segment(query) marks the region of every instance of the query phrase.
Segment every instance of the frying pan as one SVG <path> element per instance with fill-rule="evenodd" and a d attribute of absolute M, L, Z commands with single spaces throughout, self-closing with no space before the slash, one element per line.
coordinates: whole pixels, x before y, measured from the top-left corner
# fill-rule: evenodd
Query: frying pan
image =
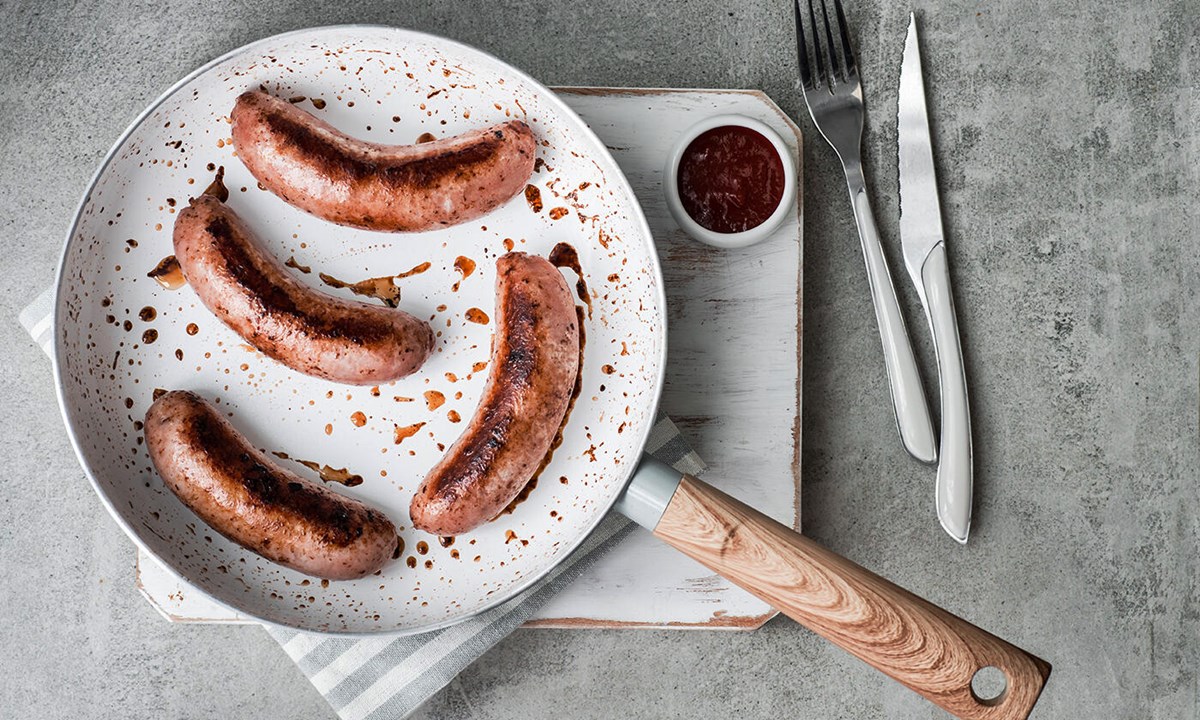
<path fill-rule="evenodd" d="M 602 143 L 567 106 L 529 76 L 478 50 L 434 36 L 382 26 L 340 26 L 299 31 L 265 39 L 212 61 L 167 91 L 136 119 L 103 161 L 80 204 L 58 268 L 54 357 L 59 403 L 74 447 L 101 500 L 135 543 L 212 599 L 264 622 L 329 634 L 416 633 L 445 627 L 511 598 L 538 580 L 581 543 L 613 506 L 668 543 L 955 714 L 972 718 L 1026 717 L 1050 672 L 1049 664 L 889 583 L 700 481 L 642 456 L 663 382 L 667 322 L 662 279 L 652 239 L 631 189 Z M 229 135 L 228 113 L 238 93 L 260 84 L 350 133 L 376 142 L 409 143 L 424 133 L 446 136 L 516 116 L 528 121 L 542 141 L 533 184 L 540 202 L 521 196 L 476 222 L 418 235 L 388 235 L 327 225 L 261 190 L 238 160 Z M 584 292 L 586 341 L 580 396 L 537 486 L 510 512 L 451 543 L 423 535 L 407 525 L 408 502 L 422 477 L 459 433 L 482 395 L 491 329 L 472 308 L 491 314 L 495 258 L 511 248 L 545 255 L 562 242 L 577 249 Z M 420 373 L 377 388 L 344 387 L 298 374 L 256 353 L 206 311 L 187 286 L 169 290 L 147 274 L 170 254 L 174 213 L 210 181 L 222 166 L 233 206 L 302 280 L 339 294 L 323 277 L 350 282 L 388 275 L 401 291 L 401 308 L 429 319 L 439 336 L 434 355 Z M 140 430 L 145 411 L 159 389 L 192 389 L 213 400 L 252 441 L 296 469 L 352 483 L 344 490 L 385 510 L 397 523 L 405 547 L 396 562 L 364 580 L 331 583 L 307 578 L 239 548 L 208 528 L 167 491 L 149 463 Z M 998 698 L 982 699 L 970 688 L 975 672 L 990 665 L 1003 670 L 1008 686 Z"/>

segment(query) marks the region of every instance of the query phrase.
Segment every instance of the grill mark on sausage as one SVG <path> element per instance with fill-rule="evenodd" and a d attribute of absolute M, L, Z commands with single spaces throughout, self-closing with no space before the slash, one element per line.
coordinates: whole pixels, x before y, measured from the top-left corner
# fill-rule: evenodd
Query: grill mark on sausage
<path fill-rule="evenodd" d="M 358 186 L 382 177 L 396 192 L 436 189 L 453 180 L 468 180 L 476 174 L 476 167 L 492 163 L 504 140 L 504 133 L 498 130 L 479 141 L 456 147 L 461 141 L 456 137 L 429 143 L 432 150 L 437 142 L 447 146 L 425 156 L 390 162 L 377 162 L 364 154 L 348 152 L 339 139 L 321 131 L 308 119 L 283 113 L 266 113 L 263 118 L 270 131 L 282 139 L 282 148 L 322 167 L 330 180 Z M 376 150 L 383 146 L 367 145 Z"/>
<path fill-rule="evenodd" d="M 425 230 L 464 222 L 485 214 L 518 194 L 533 170 L 538 143 L 533 130 L 523 121 L 512 119 L 499 125 L 412 146 L 385 145 L 356 139 L 290 103 L 260 91 L 242 93 L 231 112 L 232 133 L 240 158 L 262 186 L 299 208 L 336 223 L 376 230 L 397 232 Z"/>
<path fill-rule="evenodd" d="M 202 195 L 181 211 L 176 221 L 174 244 L 183 272 L 208 308 L 261 352 L 299 371 L 344 382 L 367 384 L 394 379 L 416 370 L 432 349 L 434 337 L 429 325 L 403 312 L 322 293 L 302 283 L 273 255 L 264 248 L 237 214 L 213 196 Z"/>
<path fill-rule="evenodd" d="M 226 215 L 215 215 L 206 223 L 205 230 L 211 238 L 212 246 L 226 259 L 226 268 L 231 278 L 254 298 L 264 312 L 287 316 L 296 320 L 296 330 L 308 336 L 347 340 L 357 345 L 379 342 L 391 337 L 392 333 L 389 328 L 358 313 L 346 312 L 333 315 L 313 312 L 302 294 L 307 292 L 294 282 L 276 283 L 251 255 L 246 242 L 234 235 L 241 229 L 235 229 Z"/>
<path fill-rule="evenodd" d="M 483 417 L 478 432 L 470 435 L 470 441 L 461 448 L 460 456 L 466 460 L 438 478 L 436 492 L 457 494 L 454 488 L 471 482 L 492 465 L 498 452 L 509 442 L 511 428 L 517 416 L 520 398 L 528 389 L 538 364 L 536 337 L 536 301 L 529 292 L 528 283 L 523 282 L 508 295 L 503 309 L 506 325 L 505 333 L 509 345 L 508 352 L 498 360 L 502 366 L 494 370 L 507 380 L 498 387 L 499 394 Z"/>
<path fill-rule="evenodd" d="M 438 464 L 428 472 L 409 509 L 416 528 L 440 535 L 466 532 L 499 514 L 528 483 L 545 457 L 564 418 L 577 377 L 580 352 L 580 325 L 568 285 L 560 272 L 544 259 L 522 253 L 510 253 L 497 260 L 497 319 L 488 385 L 468 428 Z"/>
<path fill-rule="evenodd" d="M 363 527 L 339 496 L 272 464 L 269 460 L 247 447 L 243 437 L 224 419 L 218 416 L 197 396 L 189 393 L 188 404 L 196 410 L 191 423 L 182 430 L 181 439 L 184 445 L 203 449 L 206 455 L 205 463 L 231 478 L 238 478 L 245 497 L 222 497 L 213 492 L 224 504 L 231 506 L 245 502 L 258 511 L 281 512 L 282 524 L 289 526 L 302 522 L 323 528 L 318 537 L 324 542 L 335 547 L 347 547 L 363 535 Z M 380 516 L 373 508 L 362 507 L 360 513 L 367 522 L 376 522 Z"/>

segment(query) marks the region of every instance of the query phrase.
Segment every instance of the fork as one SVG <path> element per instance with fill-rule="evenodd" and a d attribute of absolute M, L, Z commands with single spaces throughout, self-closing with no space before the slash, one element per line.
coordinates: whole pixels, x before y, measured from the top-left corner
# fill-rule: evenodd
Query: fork
<path fill-rule="evenodd" d="M 924 463 L 936 463 L 937 447 L 931 418 L 918 369 L 867 194 L 861 159 L 861 140 L 864 123 L 864 103 L 859 72 L 847 31 L 847 25 L 840 0 L 832 0 L 836 14 L 834 21 L 840 41 L 840 54 L 835 44 L 825 0 L 818 0 L 825 39 L 824 49 L 813 0 L 807 0 L 808 26 L 811 30 L 813 51 L 811 58 L 805 31 L 803 0 L 795 0 L 799 67 L 804 97 L 814 124 L 839 157 L 846 178 L 866 265 L 869 285 L 884 352 L 885 363 L 898 430 L 904 447 L 911 456 Z"/>

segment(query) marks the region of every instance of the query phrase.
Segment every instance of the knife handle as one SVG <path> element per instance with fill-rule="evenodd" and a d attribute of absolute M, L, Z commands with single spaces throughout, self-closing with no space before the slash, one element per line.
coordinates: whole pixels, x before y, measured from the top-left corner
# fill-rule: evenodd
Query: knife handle
<path fill-rule="evenodd" d="M 970 416 L 965 372 L 955 308 L 951 288 L 945 244 L 938 243 L 930 252 L 921 269 L 922 285 L 937 358 L 940 391 L 941 423 L 940 457 L 936 485 L 936 507 L 939 520 L 946 532 L 960 543 L 966 543 L 971 522 L 973 497 L 973 460 Z"/>
<path fill-rule="evenodd" d="M 1025 720 L 1036 703 L 1052 669 L 1047 662 L 914 595 L 695 478 L 684 475 L 653 531 L 656 536 L 845 650 L 964 720 Z M 985 667 L 996 667 L 1005 675 L 1006 687 L 996 698 L 983 699 L 972 690 L 972 678 Z"/>
<path fill-rule="evenodd" d="M 898 430 L 904 447 L 911 456 L 923 463 L 936 463 L 938 453 L 932 421 L 914 354 L 870 205 L 861 171 L 848 166 L 846 172 L 853 207 L 865 261 L 869 285 L 882 343 L 885 363 Z"/>

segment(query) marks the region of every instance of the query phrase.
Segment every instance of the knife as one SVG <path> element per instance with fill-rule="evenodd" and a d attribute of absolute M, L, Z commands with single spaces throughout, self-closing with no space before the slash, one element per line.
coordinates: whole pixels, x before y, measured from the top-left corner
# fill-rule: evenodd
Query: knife
<path fill-rule="evenodd" d="M 915 15 L 911 13 L 901 66 L 898 107 L 898 141 L 902 252 L 908 270 L 924 308 L 930 326 L 937 358 L 941 413 L 940 453 L 935 494 L 938 519 L 948 534 L 960 543 L 967 543 L 972 512 L 973 468 L 971 433 L 966 380 L 947 260 L 933 160 Z"/>

